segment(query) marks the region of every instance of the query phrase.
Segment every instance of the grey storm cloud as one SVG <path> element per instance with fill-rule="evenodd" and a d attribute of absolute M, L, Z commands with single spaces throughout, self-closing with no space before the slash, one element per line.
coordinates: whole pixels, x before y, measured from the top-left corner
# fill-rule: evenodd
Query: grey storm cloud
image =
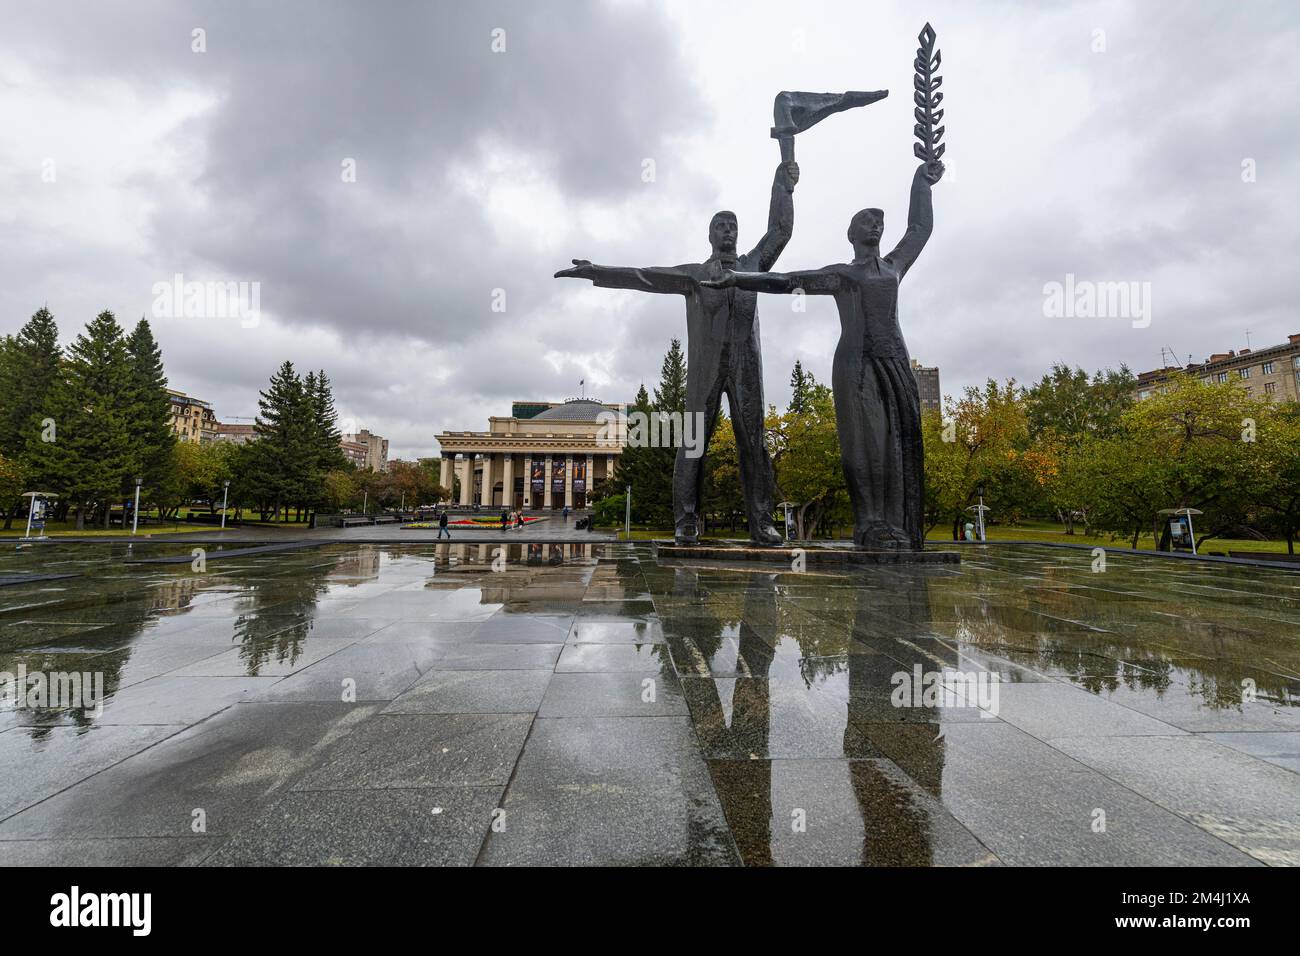
<path fill-rule="evenodd" d="M 743 245 L 759 238 L 776 148 L 766 134 L 777 89 L 892 88 L 891 98 L 801 138 L 795 234 L 778 267 L 803 269 L 846 258 L 845 225 L 855 208 L 884 205 L 887 244 L 904 229 L 911 168 L 910 59 L 924 17 L 936 25 L 944 57 L 950 174 L 935 191 L 936 234 L 903 290 L 899 313 L 913 356 L 941 367 L 945 393 L 992 378 L 1036 379 L 1053 361 L 1152 369 L 1166 346 L 1185 358 L 1297 332 L 1297 219 L 1300 12 L 1292 2 L 934 3 L 921 14 L 909 4 L 755 1 L 740 20 L 733 4 L 581 0 L 547 3 L 136 0 L 114 3 L 6 4 L 0 41 L 0 308 L 8 332 L 48 300 L 67 337 L 102 307 L 128 322 L 149 308 L 151 284 L 179 272 L 190 278 L 259 280 L 269 322 L 255 331 L 155 322 L 173 384 L 216 401 L 221 417 L 252 414 L 258 389 L 281 359 L 330 371 L 343 410 L 391 439 L 397 455 L 430 454 L 437 430 L 479 428 L 516 398 L 563 399 L 584 379 L 607 400 L 629 400 L 642 380 L 653 387 L 668 339 L 686 337 L 680 300 L 607 291 L 550 277 L 573 256 L 636 266 L 704 259 L 708 216 L 720 206 L 739 211 Z M 768 401 L 783 404 L 794 359 L 825 378 L 839 326 L 831 302 L 811 301 L 804 316 L 774 296 L 760 304 Z M 1121 320 L 1046 319 L 1042 287 L 1069 274 L 1085 280 L 1152 282 L 1155 319 L 1143 330 Z M 43 156 L 61 159 L 59 189 L 36 186 Z M 206 30 L 207 53 L 190 52 L 193 29 Z M 342 182 L 343 160 L 356 160 L 356 183 Z M 643 160 L 656 161 L 654 186 L 642 182 Z M 504 30 L 505 53 L 492 53 L 492 30 Z M 506 291 L 507 311 L 492 311 L 494 289 Z"/>
<path fill-rule="evenodd" d="M 232 3 L 64 4 L 28 11 L 0 45 L 23 56 L 52 84 L 71 84 L 76 77 L 112 78 L 150 91 L 185 87 L 216 94 L 219 104 L 202 119 L 203 167 L 192 171 L 191 185 L 203 202 L 167 204 L 174 183 L 135 180 L 157 200 L 151 224 L 159 273 L 200 272 L 204 262 L 231 276 L 262 281 L 264 307 L 287 322 L 331 326 L 347 334 L 417 334 L 442 343 L 503 332 L 507 317 L 490 309 L 492 289 L 506 288 L 511 316 L 555 293 L 547 270 L 522 266 L 522 246 L 494 232 L 481 207 L 453 181 L 456 168 L 476 167 L 498 154 L 523 158 L 522 174 L 540 178 L 567 196 L 612 201 L 638 187 L 641 158 L 665 152 L 664 138 L 705 121 L 665 22 L 650 9 L 594 3 L 368 4 L 333 2 Z M 204 29 L 207 51 L 197 56 L 189 47 L 192 29 Z M 342 181 L 343 161 L 356 162 L 356 184 Z M 495 30 L 500 30 L 505 52 L 491 50 Z"/>

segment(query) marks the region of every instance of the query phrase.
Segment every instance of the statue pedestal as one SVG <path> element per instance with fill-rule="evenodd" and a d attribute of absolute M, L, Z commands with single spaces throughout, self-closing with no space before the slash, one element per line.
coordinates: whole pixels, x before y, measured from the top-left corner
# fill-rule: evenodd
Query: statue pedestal
<path fill-rule="evenodd" d="M 962 556 L 956 551 L 869 550 L 857 548 L 847 541 L 841 547 L 833 543 L 810 543 L 804 546 L 757 547 L 745 540 L 702 539 L 696 545 L 679 545 L 671 540 L 656 540 L 652 542 L 656 557 L 663 560 L 671 559 L 742 562 L 782 565 L 790 568 L 801 558 L 806 567 L 847 567 L 857 565 L 951 564 L 959 564 Z"/>

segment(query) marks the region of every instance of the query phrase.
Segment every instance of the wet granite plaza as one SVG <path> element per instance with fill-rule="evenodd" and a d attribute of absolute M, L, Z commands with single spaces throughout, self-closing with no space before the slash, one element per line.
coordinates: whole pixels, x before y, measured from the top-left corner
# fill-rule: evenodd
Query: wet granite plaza
<path fill-rule="evenodd" d="M 648 544 L 530 544 L 448 544 L 325 544 L 224 556 L 212 549 L 201 571 L 191 564 L 191 545 L 49 544 L 5 553 L 0 576 L 44 575 L 0 588 L 0 672 L 102 674 L 102 707 L 28 706 L 11 698 L 0 712 L 0 864 L 391 864 L 1284 865 L 1300 863 L 1300 574 L 1267 569 L 1115 554 L 1097 574 L 1089 551 L 1013 545 L 964 550 L 960 566 L 872 567 L 783 574 L 780 568 L 657 562 Z M 897 706 L 900 686 L 945 673 L 935 705 Z M 996 697 L 963 692 L 960 675 L 977 676 Z"/>

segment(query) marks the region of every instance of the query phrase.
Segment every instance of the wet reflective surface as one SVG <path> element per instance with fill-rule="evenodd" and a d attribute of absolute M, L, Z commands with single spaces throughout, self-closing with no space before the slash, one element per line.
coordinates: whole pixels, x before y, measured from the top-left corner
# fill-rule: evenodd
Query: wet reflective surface
<path fill-rule="evenodd" d="M 721 565 L 656 563 L 648 544 L 510 544 L 333 545 L 227 556 L 210 549 L 204 566 L 133 561 L 192 555 L 192 544 L 50 546 L 0 553 L 0 577 L 62 575 L 0 587 L 0 673 L 96 676 L 104 695 L 78 707 L 57 695 L 0 704 L 0 863 L 329 864 L 618 864 L 699 865 L 1300 864 L 1300 574 L 1114 554 L 1097 574 L 1089 552 L 1015 546 L 965 550 L 963 564 L 796 573 Z"/>

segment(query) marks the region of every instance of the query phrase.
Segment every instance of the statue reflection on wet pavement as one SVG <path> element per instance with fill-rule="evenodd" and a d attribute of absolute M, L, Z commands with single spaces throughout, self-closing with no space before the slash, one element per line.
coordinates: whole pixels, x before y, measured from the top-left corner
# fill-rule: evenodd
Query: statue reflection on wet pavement
<path fill-rule="evenodd" d="M 901 712 L 890 704 L 891 678 L 906 667 L 906 650 L 889 646 L 901 619 L 929 617 L 929 598 L 925 579 L 893 596 L 888 616 L 881 611 L 879 593 L 841 586 L 832 601 L 800 601 L 801 588 L 788 574 L 748 573 L 744 585 L 710 592 L 697 569 L 678 568 L 661 619 L 682 676 L 693 720 L 744 862 L 750 866 L 801 861 L 804 852 L 827 860 L 827 842 L 841 845 L 829 857 L 837 862 L 876 865 L 924 865 L 932 862 L 929 807 L 916 798 L 919 782 L 937 796 L 945 755 L 937 718 L 922 711 Z M 914 783 L 881 753 L 896 742 L 896 725 L 903 725 L 910 766 L 923 768 L 925 780 Z"/>

